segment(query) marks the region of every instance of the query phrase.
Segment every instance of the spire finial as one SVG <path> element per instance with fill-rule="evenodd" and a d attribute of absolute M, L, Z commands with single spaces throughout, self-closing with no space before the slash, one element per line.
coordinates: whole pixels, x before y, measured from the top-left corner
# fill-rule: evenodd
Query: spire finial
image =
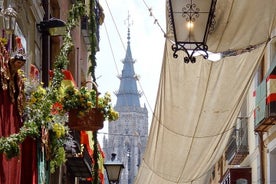
<path fill-rule="evenodd" d="M 124 21 L 127 21 L 128 33 L 127 40 L 128 38 L 128 44 L 130 40 L 130 26 L 133 25 L 133 20 L 131 23 L 130 18 L 130 14 L 128 10 L 128 16 L 126 20 Z"/>

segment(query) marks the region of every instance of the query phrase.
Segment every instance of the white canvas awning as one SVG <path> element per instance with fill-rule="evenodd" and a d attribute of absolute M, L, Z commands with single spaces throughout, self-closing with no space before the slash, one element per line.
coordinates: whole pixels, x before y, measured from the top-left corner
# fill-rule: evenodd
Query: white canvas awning
<path fill-rule="evenodd" d="M 251 51 L 240 54 L 236 56 L 226 57 L 217 62 L 212 62 L 198 57 L 195 64 L 185 64 L 183 61 L 183 55 L 179 52 L 179 57 L 176 59 L 172 57 L 171 42 L 168 38 L 165 45 L 163 62 L 157 97 L 147 148 L 135 182 L 137 184 L 206 184 L 209 178 L 212 167 L 222 155 L 242 103 L 248 89 L 253 79 L 255 71 L 263 54 L 272 31 L 275 26 L 276 0 L 268 0 L 264 1 L 254 0 L 218 0 L 216 11 L 217 28 L 209 38 L 208 43 L 210 50 L 217 52 L 222 52 L 230 50 L 242 49 L 250 46 L 259 45 Z"/>

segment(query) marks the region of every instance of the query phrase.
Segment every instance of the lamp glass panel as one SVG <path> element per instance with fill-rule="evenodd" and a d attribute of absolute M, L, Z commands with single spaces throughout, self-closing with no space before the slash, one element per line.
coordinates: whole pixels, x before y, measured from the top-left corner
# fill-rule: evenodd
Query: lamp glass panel
<path fill-rule="evenodd" d="M 188 1 L 192 1 L 195 5 L 196 3 L 196 5 L 200 10 L 200 12 L 209 12 L 210 10 L 211 4 L 213 0 L 186 0 Z"/>
<path fill-rule="evenodd" d="M 13 32 L 15 28 L 16 22 L 16 18 L 14 17 L 13 17 L 8 16 L 4 17 L 4 23 L 5 31 L 9 34 Z"/>
<path fill-rule="evenodd" d="M 190 35 L 189 33 L 190 39 L 191 40 L 195 40 L 197 42 L 203 42 L 205 33 L 206 32 L 206 28 L 208 20 L 208 17 L 209 13 L 199 13 L 199 16 L 193 24 L 194 24 L 193 29 L 191 33 Z"/>
<path fill-rule="evenodd" d="M 15 30 L 16 21 L 16 17 L 11 17 L 11 26 L 10 24 L 12 31 Z"/>
<path fill-rule="evenodd" d="M 189 33 L 190 31 L 187 27 L 187 23 L 188 23 L 185 18 L 182 17 L 182 13 L 175 13 L 173 14 L 175 23 L 174 26 L 175 24 L 175 32 L 176 36 L 175 34 L 176 40 L 174 41 L 183 42 L 187 42 L 191 41 L 189 37 Z"/>
<path fill-rule="evenodd" d="M 62 36 L 66 34 L 66 27 L 65 26 L 63 27 L 55 27 L 49 28 L 49 34 L 52 36 Z"/>
<path fill-rule="evenodd" d="M 118 181 L 118 179 L 119 179 L 122 166 L 123 165 L 106 165 L 106 170 L 108 175 L 109 181 Z"/>
<path fill-rule="evenodd" d="M 212 0 L 171 0 L 173 12 L 175 30 L 176 38 L 175 42 L 203 42 L 205 32 Z M 192 50 L 194 46 L 190 45 Z"/>
<path fill-rule="evenodd" d="M 4 20 L 5 30 L 10 30 L 10 17 L 4 17 Z"/>

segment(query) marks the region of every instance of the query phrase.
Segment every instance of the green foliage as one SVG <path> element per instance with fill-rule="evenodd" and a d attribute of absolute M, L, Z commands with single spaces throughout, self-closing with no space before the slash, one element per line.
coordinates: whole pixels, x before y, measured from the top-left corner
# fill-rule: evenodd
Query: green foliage
<path fill-rule="evenodd" d="M 96 63 L 96 59 L 97 45 L 97 39 L 96 35 L 97 29 L 96 31 L 97 27 L 95 11 L 90 11 L 90 19 L 89 26 L 91 29 L 91 31 L 89 37 L 90 41 L 91 53 L 89 57 L 90 63 L 91 64 L 89 68 L 88 73 L 92 75 L 91 76 L 94 82 L 96 81 L 95 72 Z M 90 10 L 94 10 L 95 8 L 95 0 L 90 0 Z"/>
<path fill-rule="evenodd" d="M 65 89 L 64 95 L 61 101 L 62 106 L 63 104 L 63 108 L 65 111 L 69 111 L 72 109 L 77 109 L 82 111 L 83 112 L 84 112 L 91 108 L 95 107 L 96 103 L 96 91 L 94 90 L 90 90 L 85 87 L 80 87 L 82 88 L 78 89 L 73 86 L 70 86 Z"/>
<path fill-rule="evenodd" d="M 65 112 L 61 112 L 62 107 L 61 104 L 63 105 L 63 111 L 78 107 L 82 108 L 84 110 L 95 106 L 96 102 L 96 91 L 83 88 L 78 89 L 72 88 L 67 88 L 63 94 L 61 83 L 64 77 L 62 70 L 65 69 L 69 62 L 68 57 L 73 45 L 70 32 L 78 23 L 81 17 L 85 15 L 85 6 L 81 0 L 77 0 L 73 5 L 71 10 L 69 12 L 66 26 L 67 34 L 63 38 L 63 44 L 54 64 L 54 74 L 50 86 L 45 89 L 41 84 L 34 81 L 25 81 L 26 106 L 24 112 L 24 123 L 19 132 L 8 137 L 0 137 L 0 153 L 4 153 L 9 158 L 17 157 L 20 152 L 19 146 L 27 137 L 31 137 L 35 139 L 41 139 L 47 150 L 46 153 L 46 157 L 50 162 L 50 169 L 51 173 L 66 161 L 65 151 L 63 146 L 68 134 L 68 128 L 65 123 L 68 122 L 68 116 Z M 91 30 L 89 35 L 91 44 L 91 54 L 89 58 L 91 65 L 88 72 L 92 77 L 95 83 L 95 75 L 97 44 L 96 31 L 96 16 L 94 11 L 90 11 L 90 22 L 89 26 Z M 111 121 L 118 119 L 119 114 L 112 108 L 110 94 L 106 93 L 103 97 L 98 97 L 98 107 L 102 109 L 105 119 Z M 98 157 L 97 138 L 97 132 L 93 132 L 95 154 L 93 154 L 96 164 L 94 165 L 93 172 L 94 183 L 99 183 L 98 176 L 98 168 L 97 161 Z M 95 4 L 95 0 L 90 0 L 90 10 L 94 10 Z M 45 136 L 45 130 L 49 136 Z"/>
<path fill-rule="evenodd" d="M 92 108 L 100 108 L 102 113 L 103 113 L 105 120 L 114 121 L 118 119 L 119 117 L 119 113 L 113 109 L 111 102 L 111 97 L 109 93 L 105 93 L 104 97 L 98 95 L 96 90 L 92 89 L 89 89 L 85 87 L 84 86 L 79 89 L 78 89 L 73 86 L 69 86 L 65 88 L 65 89 L 60 102 L 62 106 L 63 111 L 67 112 L 74 109 L 78 109 L 79 110 L 79 114 L 80 116 L 84 116 L 86 112 L 90 110 Z"/>
<path fill-rule="evenodd" d="M 54 105 L 57 101 L 59 97 L 59 90 L 63 76 L 62 70 L 68 65 L 68 59 L 67 57 L 72 47 L 72 40 L 70 32 L 76 25 L 85 12 L 85 6 L 80 0 L 75 3 L 70 11 L 66 25 L 67 34 L 63 37 L 63 44 L 54 64 L 54 76 L 51 84 L 47 89 L 42 88 L 41 84 L 30 81 L 25 81 L 26 103 L 24 114 L 24 123 L 19 132 L 11 135 L 8 137 L 0 137 L 0 153 L 4 153 L 8 158 L 12 158 L 16 156 L 20 153 L 19 146 L 27 137 L 40 138 L 42 137 L 41 127 L 45 127 L 49 132 L 49 138 L 50 156 L 49 156 L 51 168 L 51 172 L 54 172 L 55 168 L 65 162 L 65 152 L 63 147 L 63 143 L 68 132 L 68 129 L 65 125 L 67 115 L 60 116 L 52 111 Z"/>

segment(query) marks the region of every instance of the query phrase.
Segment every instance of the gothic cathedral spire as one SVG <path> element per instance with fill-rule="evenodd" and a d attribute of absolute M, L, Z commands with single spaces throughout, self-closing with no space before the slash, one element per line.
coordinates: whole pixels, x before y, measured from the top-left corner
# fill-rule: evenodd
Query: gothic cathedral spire
<path fill-rule="evenodd" d="M 130 25 L 128 20 L 128 25 L 127 48 L 125 57 L 123 61 L 123 68 L 121 76 L 119 76 L 120 81 L 120 85 L 119 90 L 116 94 L 117 98 L 117 102 L 115 106 L 116 107 L 122 107 L 131 106 L 140 107 L 140 101 L 139 99 L 141 96 L 137 89 L 137 82 L 136 84 L 137 77 L 134 71 L 134 63 L 135 61 L 133 60 L 130 45 Z"/>
<path fill-rule="evenodd" d="M 108 139 L 104 139 L 104 150 L 106 154 L 106 160 L 109 160 L 112 153 L 116 153 L 118 159 L 124 163 L 125 168 L 122 172 L 121 176 L 120 183 L 129 184 L 133 184 L 135 176 L 137 175 L 138 171 L 147 142 L 148 134 L 148 112 L 146 107 L 140 107 L 140 99 L 141 95 L 137 88 L 137 77 L 134 71 L 134 62 L 131 51 L 130 46 L 130 32 L 129 15 L 128 18 L 128 22 L 127 45 L 126 54 L 123 60 L 123 68 L 121 76 L 119 77 L 120 81 L 119 91 L 116 93 L 117 97 L 117 101 L 115 106 L 115 110 L 119 112 L 119 119 L 116 121 L 108 124 Z"/>

